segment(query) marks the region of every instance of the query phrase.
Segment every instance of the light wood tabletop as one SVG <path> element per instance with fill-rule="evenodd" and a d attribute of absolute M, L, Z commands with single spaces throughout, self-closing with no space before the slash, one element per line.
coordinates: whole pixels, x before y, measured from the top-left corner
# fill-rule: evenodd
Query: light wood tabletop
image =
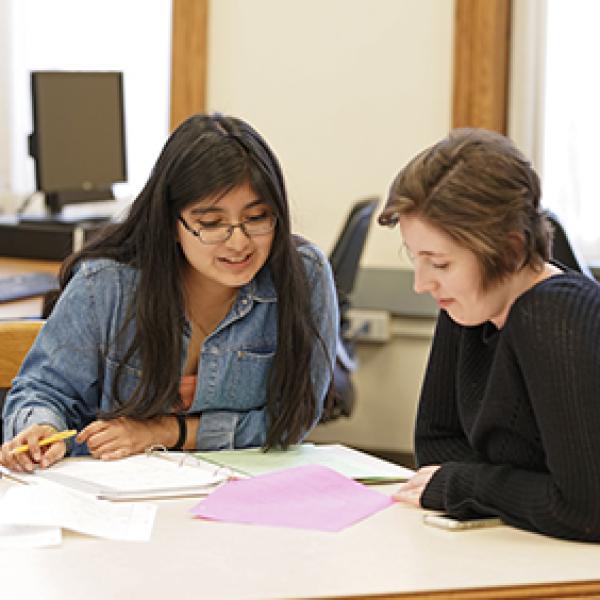
<path fill-rule="evenodd" d="M 64 600 L 66 595 L 90 600 L 112 598 L 166 599 L 231 598 L 389 598 L 511 598 L 600 596 L 600 545 L 563 541 L 505 526 L 453 532 L 424 525 L 422 510 L 396 504 L 338 533 L 210 522 L 193 518 L 189 510 L 198 499 L 160 500 L 151 540 L 146 543 L 109 541 L 64 531 L 62 546 L 51 549 L 0 549 L 2 592 L 8 597 L 42 597 L 46 600 Z M 19 485 L 0 480 L 0 493 L 9 485 Z M 397 486 L 386 486 L 382 491 L 390 494 Z"/>

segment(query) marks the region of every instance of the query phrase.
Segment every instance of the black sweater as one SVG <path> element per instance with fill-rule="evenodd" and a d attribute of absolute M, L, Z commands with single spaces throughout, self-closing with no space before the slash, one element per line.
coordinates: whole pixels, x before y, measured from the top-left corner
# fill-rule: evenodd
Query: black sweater
<path fill-rule="evenodd" d="M 442 464 L 424 491 L 421 502 L 424 507 L 446 511 L 459 517 L 476 513 L 500 516 L 507 524 L 563 538 L 600 541 L 600 286 L 580 274 L 564 273 L 542 281 L 519 297 L 512 306 L 504 327 L 499 331 L 489 322 L 479 326 L 466 327 L 455 324 L 444 311 L 440 314 L 421 395 L 417 419 L 415 444 L 418 465 Z"/>

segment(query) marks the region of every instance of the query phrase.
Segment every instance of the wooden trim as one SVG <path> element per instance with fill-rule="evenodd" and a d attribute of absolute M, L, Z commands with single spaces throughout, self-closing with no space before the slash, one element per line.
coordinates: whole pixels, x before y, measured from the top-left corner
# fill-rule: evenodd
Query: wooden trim
<path fill-rule="evenodd" d="M 511 0 L 455 0 L 454 67 L 452 127 L 469 126 L 483 127 L 503 133 L 507 133 L 507 117 L 511 20 Z M 208 46 L 208 0 L 172 0 L 172 46 L 170 126 L 172 130 L 189 115 L 206 110 L 206 101 Z"/>
<path fill-rule="evenodd" d="M 172 36 L 171 79 L 170 124 L 171 130 L 175 129 L 184 119 L 193 114 L 205 111 L 206 101 L 206 91 L 208 20 L 208 0 L 172 0 Z"/>
<path fill-rule="evenodd" d="M 521 585 L 435 591 L 374 595 L 346 596 L 340 598 L 346 600 L 389 600 L 406 599 L 423 600 L 427 599 L 478 600 L 484 598 L 488 600 L 528 600 L 532 598 L 558 599 L 590 597 L 597 598 L 600 593 L 600 581 L 567 582 L 562 582 L 543 584 Z"/>
<path fill-rule="evenodd" d="M 482 127 L 507 134 L 507 116 L 511 19 L 511 0 L 456 0 L 455 10 L 454 57 L 454 80 L 452 126 L 457 127 L 467 126 Z"/>

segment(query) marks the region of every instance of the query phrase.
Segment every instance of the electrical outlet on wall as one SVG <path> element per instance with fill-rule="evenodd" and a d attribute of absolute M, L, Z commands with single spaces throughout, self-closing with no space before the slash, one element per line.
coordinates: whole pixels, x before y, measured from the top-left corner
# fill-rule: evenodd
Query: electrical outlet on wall
<path fill-rule="evenodd" d="M 390 314 L 388 311 L 380 310 L 350 309 L 346 315 L 350 322 L 350 327 L 347 336 L 354 341 L 360 341 L 384 343 L 390 340 L 391 334 Z"/>

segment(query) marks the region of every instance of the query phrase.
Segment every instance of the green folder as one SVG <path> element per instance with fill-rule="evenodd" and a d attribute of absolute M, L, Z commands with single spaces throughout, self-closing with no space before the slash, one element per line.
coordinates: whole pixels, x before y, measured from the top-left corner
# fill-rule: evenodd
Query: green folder
<path fill-rule="evenodd" d="M 254 476 L 282 469 L 306 465 L 319 465 L 328 467 L 354 480 L 371 484 L 402 482 L 412 477 L 414 471 L 339 444 L 316 445 L 308 443 L 291 447 L 287 450 L 270 450 L 266 452 L 259 448 L 253 448 L 237 450 L 227 450 L 193 453 L 200 459 L 246 476 Z"/>

